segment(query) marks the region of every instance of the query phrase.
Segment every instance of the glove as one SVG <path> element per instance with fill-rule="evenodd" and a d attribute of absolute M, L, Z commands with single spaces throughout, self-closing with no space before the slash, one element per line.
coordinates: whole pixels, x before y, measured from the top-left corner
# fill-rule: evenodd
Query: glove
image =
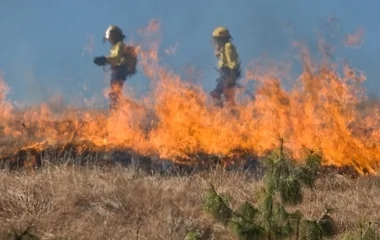
<path fill-rule="evenodd" d="M 93 61 L 96 65 L 100 66 L 104 66 L 107 62 L 107 61 L 106 57 L 102 56 L 98 56 L 100 57 L 94 57 Z"/>

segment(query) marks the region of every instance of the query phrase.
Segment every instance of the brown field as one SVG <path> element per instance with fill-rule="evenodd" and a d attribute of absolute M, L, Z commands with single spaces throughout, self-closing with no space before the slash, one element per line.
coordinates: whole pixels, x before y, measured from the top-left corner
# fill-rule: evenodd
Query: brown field
<path fill-rule="evenodd" d="M 30 231 L 42 239 L 184 239 L 187 231 L 196 228 L 206 233 L 206 239 L 234 239 L 228 229 L 213 221 L 212 217 L 202 210 L 202 195 L 211 183 L 219 193 L 227 193 L 234 197 L 233 205 L 248 199 L 255 202 L 255 192 L 262 182 L 247 174 L 217 169 L 185 176 L 167 176 L 146 173 L 132 168 L 114 167 L 51 165 L 43 168 L 32 174 L 21 171 L 16 172 L 0 171 L 0 239 L 13 239 L 8 234 L 13 231 L 23 231 L 29 226 L 34 226 Z M 340 233 L 355 228 L 358 222 L 363 220 L 380 221 L 380 178 L 372 176 L 353 179 L 341 175 L 324 173 L 317 181 L 315 191 L 306 190 L 304 203 L 299 207 L 309 218 L 318 218 L 327 206 L 334 208 L 333 217 Z"/>

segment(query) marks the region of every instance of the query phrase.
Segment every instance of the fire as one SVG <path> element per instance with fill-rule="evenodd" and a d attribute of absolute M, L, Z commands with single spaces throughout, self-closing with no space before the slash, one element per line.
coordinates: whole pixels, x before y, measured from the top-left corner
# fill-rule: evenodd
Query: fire
<path fill-rule="evenodd" d="M 344 65 L 342 71 L 335 65 L 325 60 L 318 64 L 312 61 L 309 53 L 302 47 L 302 60 L 304 71 L 291 90 L 287 91 L 282 86 L 282 80 L 272 72 L 259 73 L 247 68 L 243 83 L 254 80 L 256 85 L 255 101 L 245 98 L 243 92 L 239 92 L 239 103 L 234 112 L 227 108 L 221 109 L 212 106 L 207 92 L 194 83 L 182 81 L 180 76 L 161 65 L 158 53 L 159 41 L 154 40 L 153 44 L 139 44 L 138 49 L 140 65 L 145 75 L 151 79 L 152 91 L 150 95 L 140 99 L 126 96 L 125 103 L 118 111 L 110 113 L 95 109 L 78 109 L 67 107 L 58 112 L 54 111 L 46 104 L 23 110 L 15 109 L 5 98 L 9 90 L 4 81 L 0 81 L 0 125 L 2 146 L 0 155 L 13 153 L 21 149 L 34 149 L 41 150 L 48 146 L 62 146 L 76 142 L 85 148 L 87 144 L 100 149 L 126 148 L 131 149 L 139 154 L 157 156 L 175 161 L 194 161 L 190 155 L 197 153 L 212 154 L 222 157 L 231 154 L 238 149 L 252 151 L 259 155 L 276 146 L 278 142 L 278 136 L 285 136 L 287 147 L 298 157 L 303 147 L 319 150 L 323 154 L 324 164 L 338 166 L 352 165 L 360 172 L 376 173 L 379 169 L 380 157 L 380 104 L 376 102 L 362 105 L 366 98 L 361 85 L 365 79 L 365 75 L 348 65 Z M 159 34 L 160 26 L 157 21 L 152 21 L 147 28 L 139 32 L 146 38 L 151 38 Z"/>
<path fill-rule="evenodd" d="M 346 46 L 349 47 L 359 47 L 362 45 L 363 39 L 365 33 L 363 28 L 357 28 L 353 33 L 349 34 L 345 37 L 345 41 L 344 41 Z"/>

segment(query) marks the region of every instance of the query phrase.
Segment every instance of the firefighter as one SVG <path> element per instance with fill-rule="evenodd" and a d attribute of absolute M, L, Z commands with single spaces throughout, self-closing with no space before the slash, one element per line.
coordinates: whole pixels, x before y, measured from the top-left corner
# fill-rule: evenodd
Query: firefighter
<path fill-rule="evenodd" d="M 223 106 L 222 95 L 224 95 L 227 105 L 231 106 L 235 106 L 235 95 L 237 80 L 241 76 L 240 69 L 240 62 L 238 54 L 235 47 L 231 41 L 232 37 L 229 31 L 226 27 L 220 27 L 215 28 L 212 34 L 213 41 L 215 48 L 215 54 L 218 60 L 218 70 L 222 76 L 216 81 L 218 82 L 216 87 L 210 94 L 213 99 L 215 104 L 221 107 Z"/>
<path fill-rule="evenodd" d="M 99 56 L 94 58 L 94 63 L 99 66 L 105 66 L 106 64 L 110 65 L 112 73 L 111 72 L 110 91 L 109 95 L 110 101 L 110 109 L 116 109 L 121 100 L 122 94 L 122 90 L 124 83 L 128 77 L 134 75 L 136 71 L 137 58 L 136 53 L 133 46 L 127 46 L 124 42 L 125 36 L 122 31 L 119 27 L 114 25 L 110 25 L 107 29 L 104 36 L 103 40 L 108 41 L 111 45 L 110 54 L 107 56 Z"/>

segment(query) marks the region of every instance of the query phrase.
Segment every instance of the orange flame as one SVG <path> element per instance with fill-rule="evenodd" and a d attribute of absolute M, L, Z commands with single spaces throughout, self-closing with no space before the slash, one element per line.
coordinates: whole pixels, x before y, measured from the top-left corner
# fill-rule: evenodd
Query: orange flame
<path fill-rule="evenodd" d="M 363 42 L 363 38 L 365 33 L 363 28 L 359 27 L 361 28 L 356 29 L 353 33 L 347 35 L 344 40 L 346 46 L 349 47 L 355 47 L 357 48 L 361 46 Z"/>
<path fill-rule="evenodd" d="M 57 114 L 46 104 L 20 111 L 15 110 L 6 100 L 8 89 L 4 81 L 0 81 L 0 129 L 4 139 L 14 139 L 13 145 L 0 150 L 5 154 L 9 149 L 38 148 L 58 144 L 67 144 L 74 141 L 91 144 L 97 147 L 111 149 L 117 147 L 130 148 L 141 154 L 158 155 L 162 158 L 176 159 L 187 158 L 189 153 L 200 152 L 222 156 L 227 155 L 237 149 L 245 149 L 261 154 L 277 145 L 279 135 L 287 137 L 287 146 L 297 154 L 304 147 L 320 150 L 323 154 L 324 164 L 337 166 L 352 165 L 359 171 L 374 173 L 379 170 L 380 154 L 380 103 L 365 104 L 366 108 L 359 108 L 365 99 L 364 90 L 360 87 L 365 78 L 364 74 L 347 65 L 343 66 L 343 74 L 339 74 L 338 67 L 325 61 L 320 64 L 314 63 L 306 49 L 302 48 L 302 59 L 304 70 L 296 84 L 289 92 L 281 86 L 281 79 L 270 72 L 259 73 L 247 69 L 244 83 L 254 78 L 257 86 L 254 101 L 244 99 L 244 94 L 240 92 L 240 103 L 236 108 L 238 114 L 232 114 L 230 109 L 219 109 L 210 104 L 208 94 L 198 85 L 184 81 L 176 74 L 160 65 L 158 53 L 159 40 L 152 43 L 138 45 L 138 52 L 143 73 L 152 80 L 153 91 L 150 96 L 139 100 L 129 97 L 118 111 L 110 113 L 94 109 L 78 110 L 68 107 Z M 147 28 L 139 32 L 146 38 L 151 38 L 158 34 L 160 27 L 158 21 L 152 21 Z"/>

